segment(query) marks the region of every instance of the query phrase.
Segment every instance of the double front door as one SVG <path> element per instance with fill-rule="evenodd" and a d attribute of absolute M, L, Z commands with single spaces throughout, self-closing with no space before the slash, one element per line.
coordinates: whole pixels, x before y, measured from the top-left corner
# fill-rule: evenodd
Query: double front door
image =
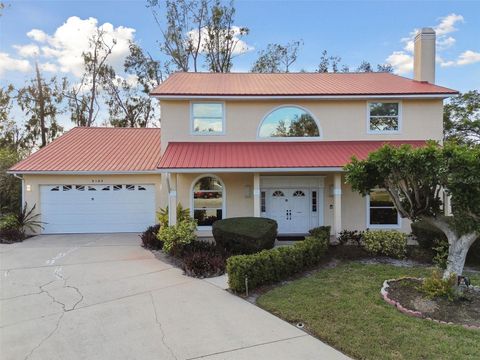
<path fill-rule="evenodd" d="M 271 189 L 263 191 L 265 211 L 263 216 L 276 220 L 278 224 L 278 232 L 281 234 L 302 234 L 307 233 L 310 228 L 311 217 L 310 204 L 317 199 L 311 199 L 312 194 L 308 189 L 302 188 L 294 189 L 282 188 L 280 189 Z"/>

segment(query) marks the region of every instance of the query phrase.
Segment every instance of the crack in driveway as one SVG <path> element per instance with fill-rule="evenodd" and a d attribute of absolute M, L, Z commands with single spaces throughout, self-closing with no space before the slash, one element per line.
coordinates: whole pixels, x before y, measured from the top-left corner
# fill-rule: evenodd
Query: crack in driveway
<path fill-rule="evenodd" d="M 178 359 L 177 357 L 170 346 L 166 343 L 166 335 L 158 318 L 158 317 L 154 300 L 152 292 L 150 290 L 150 296 L 154 312 L 155 318 L 156 323 L 157 323 L 162 334 L 161 342 L 162 342 L 164 346 L 168 349 L 172 356 L 176 359 Z"/>

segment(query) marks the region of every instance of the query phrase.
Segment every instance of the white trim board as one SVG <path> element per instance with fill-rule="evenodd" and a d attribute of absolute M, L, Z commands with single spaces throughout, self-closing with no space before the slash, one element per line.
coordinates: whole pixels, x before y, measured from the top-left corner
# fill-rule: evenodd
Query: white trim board
<path fill-rule="evenodd" d="M 259 172 L 257 173 L 268 172 L 288 173 L 295 172 L 344 172 L 343 167 L 309 167 L 307 168 L 165 168 L 159 169 L 161 173 L 203 173 L 207 172 L 214 173 L 250 173 Z"/>
<path fill-rule="evenodd" d="M 298 95 L 300 96 L 290 95 L 285 96 L 283 95 L 254 96 L 228 95 L 154 95 L 150 95 L 160 100 L 190 100 L 194 99 L 215 100 L 222 100 L 226 99 L 231 100 L 276 100 L 295 99 L 300 100 L 305 99 L 328 100 L 342 100 L 357 99 L 361 100 L 366 99 L 414 99 L 443 99 L 457 95 L 457 93 L 451 93 L 447 94 L 443 93 L 434 93 L 430 94 L 406 94 L 376 95 L 375 94 L 369 95 Z"/>

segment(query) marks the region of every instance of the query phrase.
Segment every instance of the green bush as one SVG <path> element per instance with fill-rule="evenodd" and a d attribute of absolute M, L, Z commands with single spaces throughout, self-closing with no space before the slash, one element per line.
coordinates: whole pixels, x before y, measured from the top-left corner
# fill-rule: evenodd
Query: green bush
<path fill-rule="evenodd" d="M 19 224 L 17 216 L 13 214 L 10 214 L 5 216 L 0 219 L 0 243 L 9 243 L 21 241 L 24 239 L 24 235 Z"/>
<path fill-rule="evenodd" d="M 356 246 L 361 246 L 363 239 L 363 237 L 364 231 L 352 230 L 353 231 L 348 230 L 344 230 L 339 233 L 339 235 L 337 239 L 341 245 L 346 245 L 353 242 L 353 244 L 358 245 Z"/>
<path fill-rule="evenodd" d="M 314 237 L 307 237 L 304 241 L 300 241 L 291 246 L 280 247 L 249 255 L 239 255 L 228 258 L 227 263 L 227 270 L 229 282 L 229 286 L 233 291 L 240 292 L 245 292 L 245 278 L 248 278 L 248 289 L 251 290 L 263 285 L 283 280 L 295 274 L 312 267 L 318 264 L 326 251 L 329 238 L 323 234 L 322 236 Z"/>
<path fill-rule="evenodd" d="M 375 255 L 383 255 L 396 258 L 405 258 L 407 247 L 407 235 L 395 230 L 374 230 L 372 231 L 366 231 L 363 235 L 363 245 L 368 252 Z"/>
<path fill-rule="evenodd" d="M 455 288 L 457 278 L 456 274 L 452 274 L 448 279 L 443 279 L 441 272 L 437 270 L 433 270 L 432 274 L 424 279 L 421 288 L 422 292 L 428 297 L 432 299 L 434 298 L 441 297 L 447 298 L 448 300 L 453 301 L 457 294 Z"/>
<path fill-rule="evenodd" d="M 19 227 L 17 216 L 13 214 L 8 214 L 0 219 L 0 231 L 10 230 L 14 229 L 18 229 Z"/>
<path fill-rule="evenodd" d="M 162 209 L 161 209 L 157 212 L 157 216 L 158 222 L 160 226 L 164 227 L 168 226 L 169 216 L 169 211 L 168 206 Z M 183 208 L 183 207 L 179 202 L 177 205 L 177 222 L 180 222 L 190 217 L 190 210 L 187 208 Z"/>
<path fill-rule="evenodd" d="M 167 253 L 175 255 L 174 254 L 181 251 L 184 246 L 190 243 L 196 239 L 196 235 L 195 233 L 197 225 L 195 220 L 191 218 L 186 218 L 176 223 L 174 226 L 161 226 L 157 236 L 158 240 L 163 242 L 163 250 Z"/>
<path fill-rule="evenodd" d="M 269 249 L 273 248 L 277 235 L 277 222 L 271 219 L 255 217 L 239 217 L 235 218 L 230 218 L 213 222 L 212 231 L 216 244 L 232 254 L 250 254 L 258 252 L 265 249 Z"/>
<path fill-rule="evenodd" d="M 415 221 L 411 225 L 412 234 L 416 237 L 416 239 L 421 247 L 427 249 L 433 249 L 433 247 L 443 242 L 447 242 L 447 238 L 443 232 L 434 226 L 423 220 Z"/>
<path fill-rule="evenodd" d="M 319 226 L 309 230 L 310 235 L 314 237 L 324 237 L 329 238 L 330 236 L 331 230 L 331 226 Z"/>

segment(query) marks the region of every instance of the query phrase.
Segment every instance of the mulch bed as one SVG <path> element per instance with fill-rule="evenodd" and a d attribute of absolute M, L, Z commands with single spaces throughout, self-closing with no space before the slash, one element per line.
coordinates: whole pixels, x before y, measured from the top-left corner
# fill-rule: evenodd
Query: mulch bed
<path fill-rule="evenodd" d="M 462 325 L 466 327 L 480 329 L 480 291 L 477 289 L 466 289 L 463 297 L 452 301 L 444 298 L 439 298 L 429 299 L 420 291 L 421 279 L 405 278 L 406 279 L 392 280 L 387 282 L 388 286 L 381 290 L 386 301 L 394 305 L 401 311 L 409 315 L 424 318 L 438 322 Z"/>

